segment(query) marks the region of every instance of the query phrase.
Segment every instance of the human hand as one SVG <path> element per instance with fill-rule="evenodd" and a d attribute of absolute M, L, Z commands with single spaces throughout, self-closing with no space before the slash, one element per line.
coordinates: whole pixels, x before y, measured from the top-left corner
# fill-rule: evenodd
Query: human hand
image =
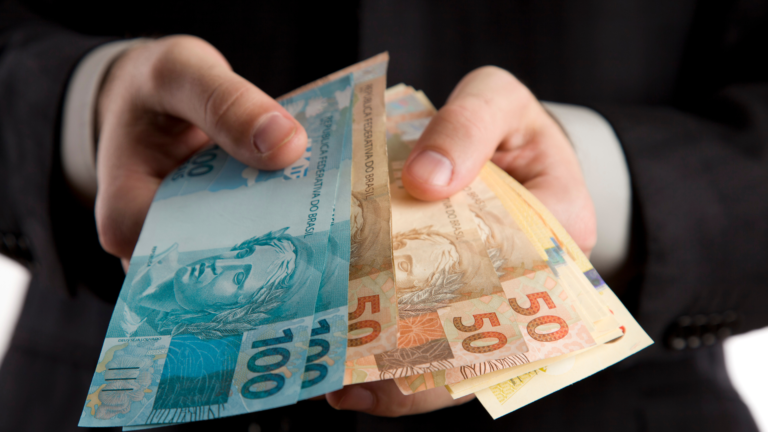
<path fill-rule="evenodd" d="M 487 161 L 491 160 L 520 182 L 540 200 L 562 224 L 580 248 L 588 255 L 596 243 L 596 215 L 575 152 L 564 132 L 528 89 L 507 71 L 494 67 L 482 67 L 468 74 L 456 87 L 445 105 L 432 120 L 414 148 L 405 164 L 402 176 L 403 185 L 415 197 L 426 200 L 437 200 L 453 195 L 471 183 Z M 337 409 L 362 411 L 373 415 L 398 416 L 422 413 L 460 404 L 473 399 L 473 395 L 454 401 L 445 388 L 437 388 L 407 396 L 403 395 L 392 380 L 346 387 L 325 397 Z"/>
<path fill-rule="evenodd" d="M 453 406 L 461 405 L 475 398 L 473 394 L 454 400 L 444 387 L 434 388 L 407 396 L 403 395 L 393 380 L 381 381 L 347 386 L 340 390 L 324 395 L 327 402 L 336 409 L 343 410 L 359 411 L 378 416 L 395 417 L 425 413 Z"/>
<path fill-rule="evenodd" d="M 131 256 L 153 197 L 164 177 L 201 148 L 214 141 L 239 161 L 256 168 L 272 170 L 286 167 L 302 156 L 307 144 L 307 135 L 302 126 L 272 98 L 232 71 L 226 59 L 211 45 L 200 39 L 188 36 L 171 36 L 139 45 L 127 51 L 115 62 L 106 78 L 98 100 L 99 146 L 97 156 L 98 189 L 95 212 L 100 241 L 106 251 L 123 259 L 124 266 Z"/>
<path fill-rule="evenodd" d="M 413 196 L 425 200 L 443 199 L 456 193 L 474 181 L 486 161 L 491 160 L 521 183 L 549 209 L 585 253 L 589 255 L 596 242 L 596 219 L 592 202 L 573 148 L 563 130 L 528 89 L 507 71 L 494 67 L 482 67 L 471 72 L 462 79 L 422 135 L 405 164 L 402 179 L 404 186 Z"/>

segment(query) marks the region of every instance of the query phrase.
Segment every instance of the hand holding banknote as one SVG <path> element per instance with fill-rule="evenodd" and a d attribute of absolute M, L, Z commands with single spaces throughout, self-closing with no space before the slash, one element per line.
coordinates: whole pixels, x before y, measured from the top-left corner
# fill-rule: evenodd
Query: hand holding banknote
<path fill-rule="evenodd" d="M 105 250 L 127 261 L 135 246 L 150 204 L 163 178 L 193 154 L 214 141 L 238 160 L 256 169 L 281 169 L 296 161 L 304 152 L 307 145 L 307 136 L 303 127 L 277 102 L 248 81 L 234 73 L 222 54 L 203 40 L 186 36 L 173 36 L 138 45 L 132 48 L 116 61 L 105 80 L 98 102 L 99 147 L 97 168 L 99 185 L 96 206 L 96 218 L 101 242 Z"/>
<path fill-rule="evenodd" d="M 101 96 L 104 138 L 99 167 L 102 183 L 97 210 L 103 243 L 126 247 L 131 241 L 132 219 L 142 215 L 142 194 L 157 188 L 133 252 L 81 416 L 80 426 L 124 426 L 127 430 L 212 419 L 272 409 L 323 395 L 333 407 L 389 417 L 422 413 L 465 403 L 475 395 L 496 418 L 615 362 L 651 343 L 583 255 L 594 241 L 594 215 L 574 152 L 563 132 L 525 87 L 507 72 L 487 66 L 464 78 L 440 113 L 422 92 L 401 83 L 385 91 L 388 54 L 383 53 L 306 85 L 274 101 L 232 73 L 215 50 L 199 40 L 173 37 L 130 52 L 116 64 Z M 530 377 L 575 356 L 584 359 L 574 375 L 529 386 Z M 287 168 L 272 171 L 256 169 L 286 157 L 297 139 L 306 139 L 305 153 Z M 176 158 L 210 140 L 219 141 L 194 153 L 156 187 L 151 180 Z M 578 243 L 531 191 L 548 203 L 578 238 Z M 139 195 L 119 194 L 126 182 L 134 182 Z M 269 126 L 278 116 L 286 129 Z M 583 356 L 594 349 L 598 359 Z M 526 190 L 510 173 L 529 185 Z"/>
<path fill-rule="evenodd" d="M 413 149 L 403 168 L 402 183 L 413 196 L 425 200 L 438 200 L 452 196 L 473 182 L 487 161 L 491 160 L 518 180 L 554 214 L 582 250 L 588 254 L 596 242 L 596 225 L 594 210 L 573 148 L 562 130 L 529 90 L 507 71 L 493 67 L 483 67 L 468 74 L 456 87 L 445 105 L 431 121 Z M 329 403 L 338 409 L 355 410 L 377 415 L 396 416 L 422 413 L 460 404 L 472 399 L 472 395 L 454 400 L 443 387 L 404 396 L 390 379 L 346 387 L 327 396 Z"/>
<path fill-rule="evenodd" d="M 403 173 L 403 184 L 412 195 L 423 200 L 436 200 L 451 196 L 471 183 L 477 176 L 486 161 L 491 160 L 521 183 L 541 201 L 557 218 L 587 256 L 596 242 L 596 223 L 593 206 L 573 148 L 563 131 L 530 91 L 508 71 L 494 67 L 484 67 L 475 70 L 463 78 L 422 135 L 406 163 Z"/>

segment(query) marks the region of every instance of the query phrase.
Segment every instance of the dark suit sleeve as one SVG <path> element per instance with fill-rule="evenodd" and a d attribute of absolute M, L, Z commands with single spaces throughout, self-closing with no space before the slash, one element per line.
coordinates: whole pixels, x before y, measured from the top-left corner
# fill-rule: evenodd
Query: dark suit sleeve
<path fill-rule="evenodd" d="M 768 325 L 768 186 L 768 75 L 758 80 L 725 85 L 709 94 L 703 90 L 694 103 L 671 107 L 597 107 L 613 126 L 625 151 L 632 178 L 636 222 L 641 233 L 635 245 L 640 251 L 642 271 L 634 282 L 641 293 L 637 311 L 648 332 L 659 342 L 668 343 L 669 335 L 696 332 L 699 336 L 722 327 L 721 319 L 727 318 L 732 321 L 726 332 L 743 332 Z M 698 314 L 713 320 L 695 328 L 680 329 L 676 321 L 681 316 L 693 317 Z"/>
<path fill-rule="evenodd" d="M 83 207 L 71 195 L 61 172 L 59 135 L 62 104 L 69 78 L 80 59 L 93 48 L 107 41 L 102 38 L 81 36 L 40 20 L 13 2 L 5 2 L 0 5 L 0 204 L 0 227 L 2 252 L 28 265 L 36 282 L 49 289 L 73 294 L 78 286 L 88 286 L 107 297 L 115 298 L 120 286 L 119 276 L 115 285 L 115 270 L 120 273 L 117 261 L 110 258 L 99 249 L 92 210 Z"/>
<path fill-rule="evenodd" d="M 638 312 L 644 326 L 656 341 L 668 343 L 670 333 L 702 335 L 722 328 L 723 318 L 731 321 L 725 332 L 743 332 L 768 325 L 768 205 L 768 68 L 762 58 L 768 38 L 768 2 L 706 2 L 698 6 L 692 19 L 686 45 L 679 62 L 677 83 L 671 99 L 662 106 L 599 105 L 595 107 L 613 126 L 625 151 L 633 184 L 634 214 L 639 232 L 635 245 L 642 270 L 634 282 L 639 294 Z M 700 322 L 679 328 L 677 317 L 696 317 Z"/>
<path fill-rule="evenodd" d="M 63 178 L 59 154 L 59 137 L 61 109 L 69 78 L 80 59 L 105 39 L 81 36 L 40 20 L 13 4 L 0 3 L 0 236 L 0 251 L 26 264 L 32 273 L 27 295 L 12 341 L 0 368 L 0 430 L 75 430 L 112 309 L 114 304 L 95 298 L 93 292 L 114 300 L 122 282 L 122 272 L 118 261 L 102 251 L 97 240 L 93 210 L 80 205 L 70 192 Z M 41 399 L 39 389 L 45 389 L 47 396 Z"/>

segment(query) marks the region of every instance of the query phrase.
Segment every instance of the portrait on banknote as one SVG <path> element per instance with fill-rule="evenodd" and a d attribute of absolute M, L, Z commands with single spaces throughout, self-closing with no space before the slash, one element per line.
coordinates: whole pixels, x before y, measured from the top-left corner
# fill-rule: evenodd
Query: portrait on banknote
<path fill-rule="evenodd" d="M 519 269 L 525 268 L 532 269 L 537 265 L 546 266 L 545 262 L 540 258 L 523 231 L 511 221 L 506 222 L 501 216 L 486 206 L 470 205 L 469 207 L 481 238 L 486 247 L 489 256 L 500 279 L 505 281 L 505 276 L 509 276 Z"/>
<path fill-rule="evenodd" d="M 380 242 L 382 235 L 386 235 L 389 229 L 388 215 L 383 215 L 384 211 L 377 200 L 366 197 L 364 193 L 353 191 L 351 198 L 351 205 L 350 228 L 351 232 L 350 253 L 350 279 L 354 279 L 368 272 L 373 268 L 383 271 L 391 269 L 391 261 L 386 259 L 389 255 L 386 242 Z"/>
<path fill-rule="evenodd" d="M 451 234 L 435 230 L 432 226 L 421 227 L 398 233 L 393 234 L 393 248 L 396 278 L 398 285 L 398 306 L 401 318 L 406 318 L 436 311 L 461 296 L 456 292 L 472 280 L 477 270 L 477 252 L 472 251 L 466 242 L 460 242 Z"/>
<path fill-rule="evenodd" d="M 307 272 L 311 249 L 302 239 L 285 234 L 285 228 L 247 239 L 228 250 L 208 250 L 180 253 L 176 243 L 159 254 L 151 254 L 131 278 L 127 278 L 128 289 L 118 328 L 124 332 L 123 336 L 142 335 L 152 332 L 165 335 L 194 334 L 204 340 L 243 332 L 272 318 L 272 312 L 290 300 L 308 276 Z"/>

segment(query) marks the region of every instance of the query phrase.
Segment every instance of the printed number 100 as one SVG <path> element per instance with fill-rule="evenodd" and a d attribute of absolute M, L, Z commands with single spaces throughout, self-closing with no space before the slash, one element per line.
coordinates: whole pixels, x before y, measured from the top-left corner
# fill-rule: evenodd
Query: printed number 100
<path fill-rule="evenodd" d="M 252 349 L 271 347 L 257 352 L 248 359 L 247 367 L 250 372 L 262 374 L 249 379 L 242 387 L 241 392 L 242 396 L 248 399 L 262 399 L 278 393 L 285 386 L 285 376 L 272 372 L 286 365 L 290 359 L 290 351 L 286 348 L 274 346 L 292 342 L 294 338 L 291 328 L 282 331 L 285 336 L 252 342 Z M 330 350 L 330 343 L 324 339 L 315 337 L 330 333 L 331 328 L 327 320 L 323 319 L 318 322 L 318 327 L 312 329 L 309 348 L 321 348 L 318 352 L 307 356 L 302 384 L 302 388 L 307 388 L 315 385 L 322 381 L 328 373 L 327 366 L 319 362 Z M 275 383 L 272 388 L 256 391 L 252 390 L 253 385 L 269 382 Z M 279 357 L 279 360 L 268 364 L 256 364 L 258 360 L 267 357 Z M 306 379 L 311 372 L 317 373 L 310 379 Z"/>
<path fill-rule="evenodd" d="M 285 386 L 285 377 L 281 374 L 271 373 L 274 371 L 286 365 L 290 359 L 290 351 L 285 348 L 275 346 L 291 342 L 295 339 L 290 328 L 282 331 L 285 336 L 252 342 L 252 349 L 271 347 L 257 352 L 250 357 L 247 363 L 247 367 L 250 372 L 262 374 L 249 379 L 242 387 L 241 392 L 242 396 L 248 399 L 259 399 L 271 396 L 279 392 Z M 264 357 L 280 356 L 279 360 L 269 364 L 257 364 L 256 362 Z M 253 391 L 252 388 L 255 384 L 273 382 L 274 386 L 268 389 Z"/>

